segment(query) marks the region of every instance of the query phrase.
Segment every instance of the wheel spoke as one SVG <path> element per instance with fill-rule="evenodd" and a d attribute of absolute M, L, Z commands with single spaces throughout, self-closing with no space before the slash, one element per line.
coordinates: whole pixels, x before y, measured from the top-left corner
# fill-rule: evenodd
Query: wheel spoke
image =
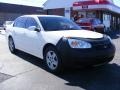
<path fill-rule="evenodd" d="M 48 51 L 48 56 L 51 57 L 52 56 L 50 51 L 49 53 Z"/>
<path fill-rule="evenodd" d="M 54 52 L 52 55 L 52 58 L 55 58 L 56 56 L 56 54 Z"/>
<path fill-rule="evenodd" d="M 58 63 L 58 61 L 53 60 L 53 63 L 56 67 Z"/>
<path fill-rule="evenodd" d="M 52 62 L 51 64 L 51 68 L 54 68 L 52 69 L 56 68 L 56 64 L 55 66 Z"/>

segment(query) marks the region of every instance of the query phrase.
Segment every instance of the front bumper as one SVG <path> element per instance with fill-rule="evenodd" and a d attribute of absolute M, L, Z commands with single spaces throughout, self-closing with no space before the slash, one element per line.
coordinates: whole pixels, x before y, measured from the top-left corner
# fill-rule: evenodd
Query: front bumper
<path fill-rule="evenodd" d="M 99 40 L 94 43 L 94 41 L 90 42 L 93 43 L 93 47 L 89 49 L 74 49 L 69 46 L 67 40 L 61 40 L 58 44 L 57 46 L 58 52 L 61 57 L 63 64 L 66 65 L 66 63 L 70 65 L 73 64 L 85 66 L 93 65 L 97 65 L 109 62 L 112 60 L 115 54 L 115 48 L 114 44 L 110 43 L 103 43 L 101 39 L 99 42 Z"/>

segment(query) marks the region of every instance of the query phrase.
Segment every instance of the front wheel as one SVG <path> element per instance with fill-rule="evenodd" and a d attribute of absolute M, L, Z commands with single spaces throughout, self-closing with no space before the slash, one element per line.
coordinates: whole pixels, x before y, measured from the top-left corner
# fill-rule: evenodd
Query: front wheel
<path fill-rule="evenodd" d="M 45 50 L 44 55 L 44 59 L 46 63 L 46 66 L 49 71 L 53 73 L 60 73 L 63 67 L 62 66 L 62 62 L 60 57 L 59 56 L 57 51 L 54 47 L 50 46 Z"/>

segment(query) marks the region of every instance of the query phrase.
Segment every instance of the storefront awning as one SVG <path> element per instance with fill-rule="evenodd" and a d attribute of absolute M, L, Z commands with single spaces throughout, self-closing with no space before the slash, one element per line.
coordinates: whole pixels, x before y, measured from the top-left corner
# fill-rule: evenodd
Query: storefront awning
<path fill-rule="evenodd" d="M 113 2 L 110 2 L 110 0 L 87 0 L 89 1 L 84 1 L 74 2 L 73 5 L 73 10 L 109 10 L 116 13 L 120 14 L 120 7 L 116 6 Z"/>

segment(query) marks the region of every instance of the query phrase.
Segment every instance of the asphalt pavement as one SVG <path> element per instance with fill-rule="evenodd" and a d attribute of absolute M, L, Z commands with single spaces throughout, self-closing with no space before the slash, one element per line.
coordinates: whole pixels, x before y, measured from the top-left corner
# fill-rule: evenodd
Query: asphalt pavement
<path fill-rule="evenodd" d="M 65 71 L 63 74 L 59 75 L 55 75 L 51 73 L 47 72 L 44 66 L 44 62 L 40 59 L 33 56 L 20 51 L 15 55 L 10 53 L 9 48 L 8 50 L 7 42 L 5 38 L 5 33 L 2 32 L 2 34 L 0 34 L 0 90 L 120 90 L 120 33 L 118 32 L 109 35 L 112 37 L 112 41 L 113 41 L 116 47 L 116 53 L 115 57 L 113 61 L 106 65 L 101 67 L 91 68 L 87 68 L 83 69 L 79 68 L 71 68 Z"/>

